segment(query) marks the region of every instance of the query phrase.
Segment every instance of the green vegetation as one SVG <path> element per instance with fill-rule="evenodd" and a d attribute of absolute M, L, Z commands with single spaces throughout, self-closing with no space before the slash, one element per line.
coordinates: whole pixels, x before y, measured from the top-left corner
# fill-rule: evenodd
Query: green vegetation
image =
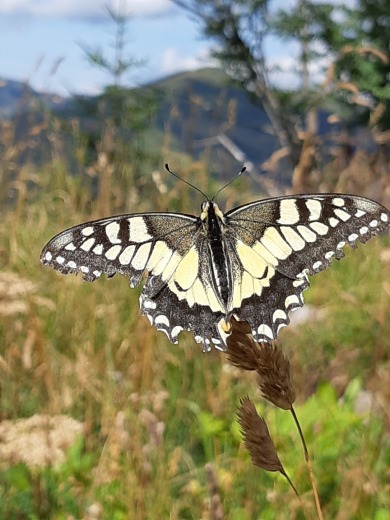
<path fill-rule="evenodd" d="M 188 334 L 174 347 L 138 313 L 138 290 L 129 290 L 126 278 L 102 279 L 91 285 L 42 267 L 38 260 L 42 246 L 56 231 L 94 216 L 97 201 L 91 203 L 88 181 L 70 176 L 57 165 L 18 181 L 18 196 L 12 207 L 2 213 L 0 233 L 2 271 L 0 275 L 1 394 L 1 418 L 13 420 L 38 414 L 56 417 L 62 413 L 84 423 L 84 434 L 74 440 L 62 463 L 31 468 L 17 453 L 1 461 L 0 492 L 0 516 L 6 518 L 81 518 L 90 507 L 101 511 L 102 518 L 208 518 L 211 483 L 206 465 L 210 463 L 226 518 L 303 518 L 299 502 L 282 478 L 253 467 L 242 445 L 235 414 L 241 397 L 249 392 L 259 404 L 254 377 L 228 365 L 224 353 L 203 354 Z M 389 279 L 388 240 L 381 238 L 348 253 L 348 258 L 312 280 L 312 288 L 306 293 L 308 302 L 326 313 L 306 325 L 286 329 L 279 343 L 291 357 L 298 396 L 297 412 L 307 439 L 325 515 L 329 518 L 382 518 L 390 505 L 386 488 L 390 443 L 385 428 L 386 418 L 389 339 Z M 282 463 L 298 489 L 308 509 L 315 514 L 310 485 L 297 432 L 289 413 L 260 404 Z M 186 211 L 196 211 L 187 187 L 178 183 L 163 199 L 156 184 L 145 178 L 145 188 L 139 187 L 138 199 L 142 210 L 164 206 Z M 370 404 L 358 413 L 355 408 L 368 396 Z M 234 185 L 225 195 L 239 203 Z"/>

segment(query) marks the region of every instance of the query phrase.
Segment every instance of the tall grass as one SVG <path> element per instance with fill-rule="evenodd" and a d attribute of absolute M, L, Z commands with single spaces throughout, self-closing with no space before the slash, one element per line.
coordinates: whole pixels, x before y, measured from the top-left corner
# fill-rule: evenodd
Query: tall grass
<path fill-rule="evenodd" d="M 129 202 L 128 211 L 163 209 L 197 211 L 193 193 L 184 185 L 165 178 L 161 170 L 147 176 L 127 194 L 119 191 L 120 179 L 111 179 L 92 196 L 93 183 L 88 175 L 72 176 L 59 156 L 39 170 L 26 167 L 3 173 L 2 186 L 14 199 L 2 208 L 0 227 L 0 325 L 1 417 L 8 430 L 0 435 L 0 518 L 37 518 L 178 519 L 212 518 L 246 519 L 303 518 L 301 504 L 282 477 L 265 473 L 252 466 L 242 444 L 236 413 L 241 396 L 249 394 L 259 403 L 254 377 L 228 365 L 225 354 L 214 351 L 205 355 L 189 334 L 181 335 L 179 345 L 171 345 L 162 334 L 155 331 L 139 313 L 139 289 L 130 290 L 126 279 L 118 276 L 88 284 L 77 277 L 64 277 L 39 265 L 39 254 L 46 241 L 64 228 L 100 216 L 103 209 L 120 210 Z M 314 278 L 306 299 L 313 307 L 325 310 L 305 325 L 287 328 L 279 342 L 289 354 L 293 364 L 298 398 L 296 410 L 306 434 L 325 514 L 329 518 L 383 519 L 390 507 L 388 491 L 388 462 L 390 455 L 388 424 L 390 269 L 388 239 L 377 239 L 347 255 L 346 260 Z M 278 454 L 313 518 L 315 514 L 309 480 L 291 416 L 261 403 L 260 408 L 270 428 Z M 28 452 L 53 448 L 51 432 L 61 425 L 60 416 L 67 415 L 83 425 L 83 434 L 57 447 L 66 459 L 45 458 L 39 465 L 29 462 Z M 32 444 L 28 427 L 16 450 L 5 442 L 18 420 L 34 416 L 54 418 L 52 423 L 42 428 L 43 436 L 39 446 Z M 181 157 L 181 175 L 196 174 L 198 187 L 209 193 L 206 166 Z M 224 195 L 233 202 L 250 198 L 248 193 L 237 193 L 232 186 Z"/>

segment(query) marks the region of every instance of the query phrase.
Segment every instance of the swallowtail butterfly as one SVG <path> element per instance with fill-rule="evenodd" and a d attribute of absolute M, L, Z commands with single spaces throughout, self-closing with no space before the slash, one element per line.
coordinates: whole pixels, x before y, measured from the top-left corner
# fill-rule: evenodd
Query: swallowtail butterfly
<path fill-rule="evenodd" d="M 356 246 L 356 241 L 365 242 L 371 237 L 389 228 L 390 212 L 378 203 L 358 196 L 335 194 L 314 194 L 278 197 L 250 203 L 223 213 L 213 199 L 203 202 L 200 216 L 175 213 L 143 213 L 115 216 L 78 225 L 62 232 L 50 240 L 42 251 L 41 261 L 64 274 L 81 272 L 84 280 L 92 282 L 104 274 L 110 276 L 119 273 L 129 277 L 131 287 L 138 286 L 146 271 L 148 275 L 140 297 L 141 311 L 157 329 L 165 332 L 171 342 L 177 343 L 179 333 L 184 330 L 193 330 L 197 342 L 203 344 L 205 351 L 213 344 L 218 348 L 225 349 L 225 341 L 230 329 L 229 321 L 231 317 L 249 322 L 256 341 L 270 341 L 276 338 L 281 328 L 289 323 L 288 312 L 303 305 L 302 292 L 309 287 L 308 277 L 328 267 L 334 259 L 342 259 L 344 245 Z"/>

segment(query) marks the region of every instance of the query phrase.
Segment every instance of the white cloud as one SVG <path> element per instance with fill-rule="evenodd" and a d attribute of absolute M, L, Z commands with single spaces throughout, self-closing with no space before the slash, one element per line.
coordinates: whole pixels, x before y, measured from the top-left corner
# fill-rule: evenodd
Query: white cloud
<path fill-rule="evenodd" d="M 182 55 L 178 49 L 170 47 L 164 50 L 161 58 L 159 72 L 163 75 L 167 75 L 186 70 L 192 70 L 203 67 L 215 65 L 215 63 L 210 56 L 208 47 L 203 49 L 195 55 Z"/>
<path fill-rule="evenodd" d="M 107 19 L 104 7 L 107 5 L 115 10 L 136 16 L 159 15 L 172 9 L 172 2 L 168 0 L 86 0 L 82 1 L 78 0 L 2 0 L 0 4 L 0 14 L 6 15 L 17 16 L 59 17 L 83 19 Z"/>

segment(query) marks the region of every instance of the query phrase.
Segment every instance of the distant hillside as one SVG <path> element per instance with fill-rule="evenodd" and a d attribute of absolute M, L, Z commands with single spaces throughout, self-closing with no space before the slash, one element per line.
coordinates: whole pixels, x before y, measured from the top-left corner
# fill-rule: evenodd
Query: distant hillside
<path fill-rule="evenodd" d="M 176 74 L 151 85 L 163 92 L 162 101 L 156 117 L 156 124 L 159 129 L 172 132 L 183 150 L 196 157 L 207 149 L 217 159 L 220 166 L 218 170 L 222 171 L 224 166 L 237 169 L 247 160 L 257 167 L 271 155 L 279 146 L 272 132 L 267 115 L 261 107 L 251 102 L 246 93 L 237 87 L 232 86 L 231 82 L 221 69 L 202 69 L 197 71 Z M 231 170 L 226 172 L 228 178 L 233 174 Z M 232 163 L 233 158 L 237 164 Z"/>
<path fill-rule="evenodd" d="M 136 94 L 148 93 L 157 103 L 158 108 L 151 124 L 150 132 L 152 147 L 163 141 L 161 136 L 171 136 L 171 145 L 197 159 L 206 152 L 212 166 L 219 174 L 228 178 L 246 163 L 249 171 L 258 179 L 262 177 L 261 164 L 279 149 L 279 144 L 274 135 L 267 116 L 260 104 L 256 104 L 239 88 L 233 84 L 222 70 L 213 67 L 173 75 L 156 82 L 133 90 Z M 41 121 L 44 107 L 49 107 L 63 120 L 74 118 L 80 119 L 81 128 L 100 136 L 100 123 L 96 114 L 100 96 L 94 96 L 75 99 L 37 93 L 26 84 L 5 80 L 0 80 L 0 114 L 2 118 L 16 117 L 17 125 L 17 138 L 22 141 L 26 139 L 27 126 Z M 274 179 L 285 184 L 290 182 L 292 172 L 281 161 L 278 172 L 274 174 Z M 42 145 L 36 146 L 38 154 L 47 150 L 47 136 L 41 135 Z M 33 160 L 39 162 L 39 155 L 34 155 Z M 325 116 L 320 123 L 325 124 Z"/>
<path fill-rule="evenodd" d="M 262 108 L 252 103 L 244 92 L 231 84 L 229 79 L 222 70 L 211 68 L 176 74 L 139 89 L 154 93 L 158 100 L 158 109 L 152 124 L 152 131 L 171 134 L 173 143 L 181 150 L 196 158 L 206 151 L 212 162 L 221 174 L 224 170 L 229 177 L 246 162 L 253 163 L 256 168 L 278 148 L 278 144 L 272 134 L 268 119 Z M 91 115 L 99 97 L 85 97 L 83 102 L 93 108 L 87 115 L 83 110 L 83 105 L 76 100 L 62 98 L 48 94 L 37 93 L 26 84 L 3 79 L 0 83 L 0 114 L 2 118 L 18 117 L 18 136 L 23 140 L 23 129 L 26 112 L 35 111 L 35 121 L 40 121 L 39 112 L 44 107 L 51 107 L 61 118 L 79 117 L 81 121 L 85 120 L 91 128 Z"/>
<path fill-rule="evenodd" d="M 0 78 L 0 117 L 3 119 L 8 119 L 24 113 L 33 109 L 36 109 L 39 104 L 43 106 L 55 109 L 61 109 L 67 104 L 67 100 L 60 96 L 47 93 L 39 93 L 30 87 L 27 83 Z"/>

